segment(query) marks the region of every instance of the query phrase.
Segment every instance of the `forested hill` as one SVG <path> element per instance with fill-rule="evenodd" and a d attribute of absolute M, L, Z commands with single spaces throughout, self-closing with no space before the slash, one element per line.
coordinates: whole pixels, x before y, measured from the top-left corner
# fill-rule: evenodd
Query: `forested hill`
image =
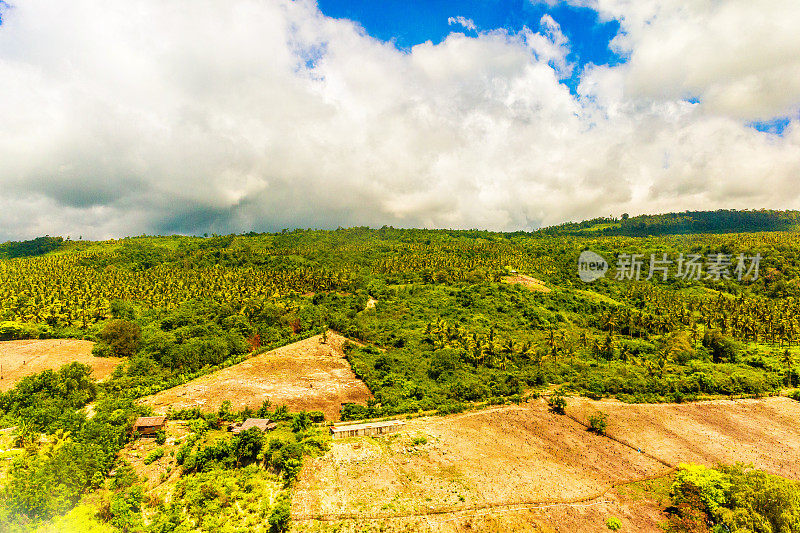
<path fill-rule="evenodd" d="M 639 236 L 706 233 L 743 233 L 769 231 L 793 231 L 800 228 L 800 211 L 790 210 L 785 211 L 769 210 L 718 210 L 716 211 L 687 211 L 680 213 L 672 213 L 629 217 L 624 213 L 621 218 L 602 217 L 575 223 L 570 222 L 555 226 L 544 228 L 539 232 L 551 235 L 602 236 Z"/>
<path fill-rule="evenodd" d="M 46 254 L 61 247 L 64 241 L 62 237 L 57 237 L 43 236 L 31 240 L 18 242 L 12 241 L 0 244 L 0 258 L 11 258 L 37 256 Z"/>

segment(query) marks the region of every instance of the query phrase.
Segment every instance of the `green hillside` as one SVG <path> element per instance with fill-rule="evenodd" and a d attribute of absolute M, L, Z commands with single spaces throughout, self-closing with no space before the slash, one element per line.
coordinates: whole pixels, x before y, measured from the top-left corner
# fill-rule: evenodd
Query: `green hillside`
<path fill-rule="evenodd" d="M 690 211 L 653 215 L 642 215 L 631 217 L 624 213 L 620 218 L 598 218 L 576 223 L 567 223 L 542 229 L 542 233 L 553 235 L 608 236 L 639 236 L 714 233 L 735 233 L 777 231 L 796 231 L 800 226 L 800 211 L 753 210 L 718 210 L 716 211 Z"/>
<path fill-rule="evenodd" d="M 129 441 L 132 419 L 148 411 L 134 400 L 247 359 L 251 355 L 331 328 L 360 343 L 347 346 L 347 360 L 376 397 L 367 405 L 345 404 L 341 417 L 354 419 L 422 412 L 450 413 L 481 405 L 520 401 L 555 387 L 567 393 L 632 402 L 681 402 L 712 397 L 762 396 L 797 386 L 800 301 L 800 243 L 792 232 L 731 233 L 637 237 L 606 235 L 612 225 L 589 237 L 550 230 L 533 233 L 352 228 L 329 231 L 299 230 L 279 233 L 197 237 L 141 237 L 102 242 L 64 241 L 48 253 L 0 259 L 0 339 L 77 338 L 97 341 L 95 354 L 123 357 L 125 362 L 104 383 L 91 383 L 80 365 L 27 378 L 0 397 L 0 424 L 24 427 L 29 450 L 8 469 L 0 524 L 32 523 L 65 513 L 101 486 L 110 500 L 106 520 L 123 530 L 137 530 L 141 499 L 130 486 L 105 482 L 110 469 L 119 467 L 115 454 Z M 187 491 L 211 472 L 233 472 L 247 464 L 270 468 L 276 484 L 290 486 L 304 455 L 325 447 L 324 438 L 310 429 L 308 416 L 265 404 L 261 415 L 284 420 L 285 440 L 251 445 L 265 453 L 241 456 L 251 444 L 225 437 L 191 441 L 182 452 Z M 611 265 L 607 275 L 588 285 L 578 277 L 578 258 L 585 249 L 598 253 Z M 158 527 L 189 520 L 195 503 L 185 499 L 157 515 Z M 702 276 L 677 277 L 679 255 L 701 257 Z M 181 413 L 214 425 L 255 413 Z M 672 261 L 665 280 L 661 273 L 646 281 L 649 259 L 665 256 Z M 624 259 L 640 253 L 643 276 L 625 276 Z M 61 443 L 58 453 L 35 443 L 38 432 Z M 724 275 L 714 276 L 710 262 L 719 253 L 728 261 Z M 758 271 L 735 273 L 739 256 L 749 268 L 759 256 Z M 82 407 L 93 401 L 95 416 L 89 419 Z M 534 290 L 515 282 L 535 277 Z M 267 483 L 251 468 L 254 482 Z M 284 503 L 267 514 L 286 511 Z"/>

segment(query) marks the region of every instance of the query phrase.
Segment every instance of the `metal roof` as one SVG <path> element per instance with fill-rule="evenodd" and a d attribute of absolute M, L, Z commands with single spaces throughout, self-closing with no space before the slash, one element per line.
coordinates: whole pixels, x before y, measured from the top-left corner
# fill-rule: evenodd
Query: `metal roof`
<path fill-rule="evenodd" d="M 332 432 L 349 431 L 372 428 L 396 426 L 400 426 L 405 425 L 405 422 L 397 420 L 389 420 L 389 421 L 355 424 L 332 426 L 330 428 Z"/>

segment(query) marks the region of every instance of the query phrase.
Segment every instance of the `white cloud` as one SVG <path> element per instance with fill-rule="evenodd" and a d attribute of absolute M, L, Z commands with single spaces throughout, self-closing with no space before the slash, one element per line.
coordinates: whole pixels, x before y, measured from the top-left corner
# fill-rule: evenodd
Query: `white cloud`
<path fill-rule="evenodd" d="M 655 93 L 637 85 L 635 67 L 592 67 L 584 71 L 577 98 L 559 80 L 572 68 L 566 59 L 570 47 L 554 19 L 542 19 L 543 32 L 479 32 L 475 37 L 454 32 L 439 44 L 423 43 L 406 52 L 369 37 L 354 23 L 322 17 L 312 0 L 239 0 L 227 3 L 198 0 L 121 2 L 27 0 L 5 13 L 0 42 L 0 239 L 27 237 L 46 233 L 90 237 L 147 233 L 262 230 L 296 226 L 379 225 L 515 229 L 610 213 L 728 207 L 800 207 L 795 180 L 800 173 L 800 124 L 795 120 L 782 138 L 757 133 L 722 107 L 688 104 L 673 94 Z"/>
<path fill-rule="evenodd" d="M 573 4 L 586 6 L 598 10 L 602 18 L 619 20 L 622 32 L 611 42 L 611 47 L 630 58 L 624 69 L 626 73 L 625 87 L 627 95 L 669 99 L 696 97 L 700 99 L 706 111 L 745 120 L 764 120 L 783 115 L 797 115 L 800 111 L 800 2 L 793 0 L 696 0 L 689 1 L 636 0 L 571 0 Z"/>
<path fill-rule="evenodd" d="M 476 31 L 477 27 L 472 19 L 469 19 L 462 16 L 455 17 L 448 17 L 448 25 L 460 25 L 466 29 L 472 31 Z"/>

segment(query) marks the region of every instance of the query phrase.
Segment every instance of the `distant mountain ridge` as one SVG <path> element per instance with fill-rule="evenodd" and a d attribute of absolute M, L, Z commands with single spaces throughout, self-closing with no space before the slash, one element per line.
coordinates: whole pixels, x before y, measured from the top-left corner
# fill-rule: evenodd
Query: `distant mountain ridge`
<path fill-rule="evenodd" d="M 767 231 L 795 231 L 800 229 L 800 211 L 794 210 L 778 211 L 780 210 L 755 210 L 686 211 L 679 213 L 671 213 L 630 217 L 624 214 L 619 218 L 601 217 L 581 222 L 571 222 L 543 228 L 537 232 L 552 235 L 597 236 L 645 236 L 708 233 L 747 233 Z"/>

